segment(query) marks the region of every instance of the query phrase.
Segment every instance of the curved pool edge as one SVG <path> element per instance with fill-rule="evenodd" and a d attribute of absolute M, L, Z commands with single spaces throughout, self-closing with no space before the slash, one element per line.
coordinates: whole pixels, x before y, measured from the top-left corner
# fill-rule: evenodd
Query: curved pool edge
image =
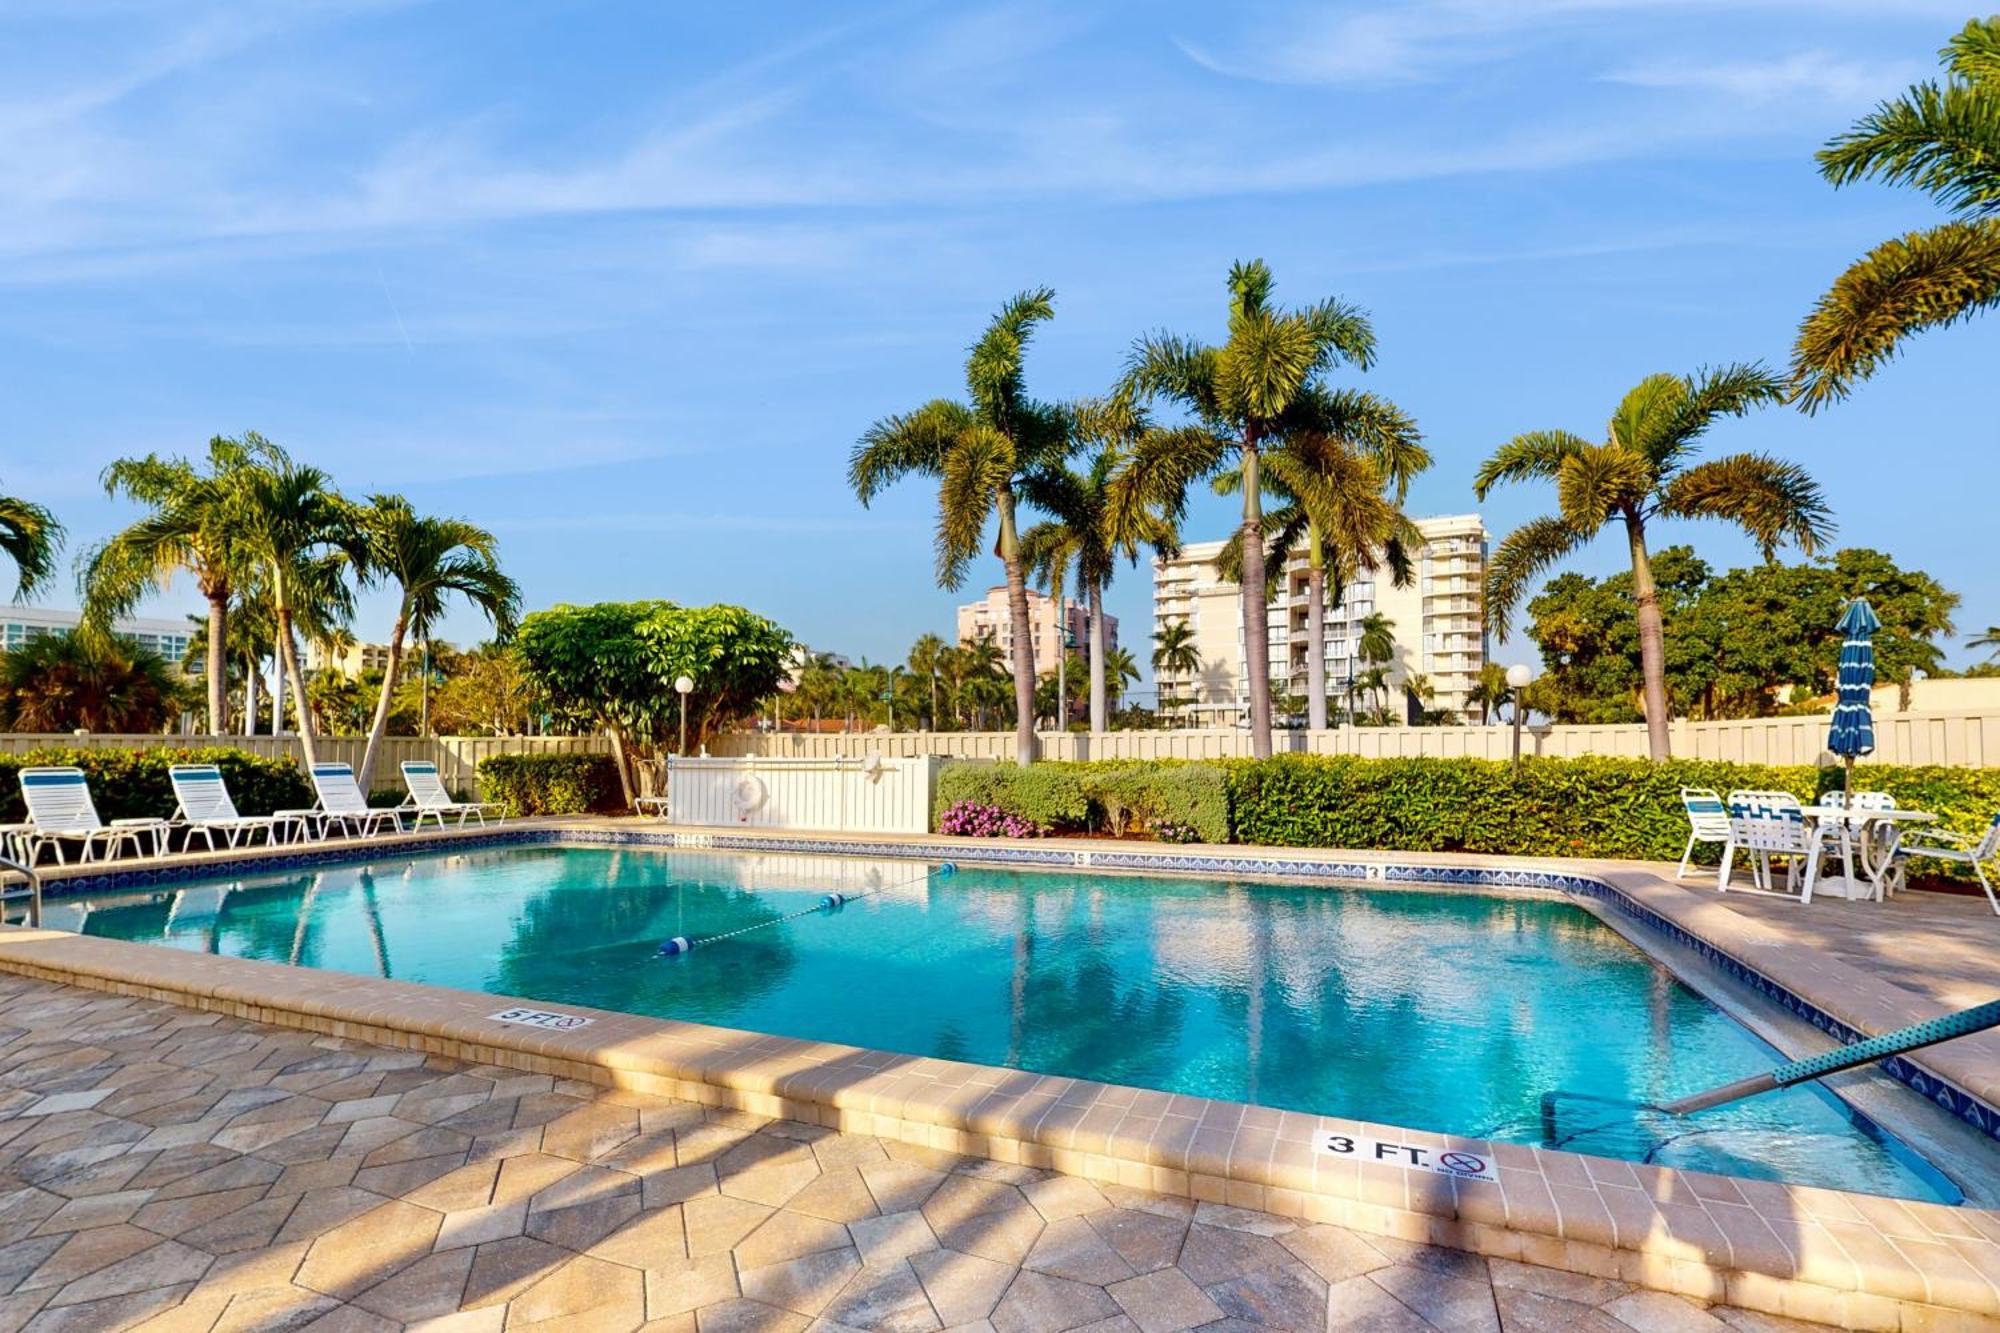
<path fill-rule="evenodd" d="M 590 1024 L 565 1032 L 495 1022 L 509 998 L 16 927 L 0 933 L 0 970 L 466 1060 L 618 1086 L 782 1118 L 1575 1271 L 1785 1316 L 1885 1331 L 2000 1319 L 2000 1213 L 1709 1175 L 996 1068 L 565 1006 Z M 1041 865 L 1452 883 L 1548 888 L 1551 874 L 1589 882 L 1657 916 L 1646 881 L 1667 883 L 1643 866 L 1392 856 L 1314 856 L 966 843 L 951 839 L 807 838 L 555 822 L 490 834 L 430 834 L 371 843 L 383 851 L 531 841 L 578 841 L 919 856 Z M 226 864 L 270 870 L 305 860 L 353 860 L 361 847 L 340 844 L 299 853 L 196 856 L 108 875 L 95 866 L 58 877 L 58 888 L 120 890 L 213 874 Z M 1328 1132 L 1440 1151 L 1470 1150 L 1496 1163 L 1496 1182 L 1435 1175 L 1315 1153 L 1314 1136 Z M 1733 939 L 1726 955 L 1745 967 L 1799 965 L 1780 939 Z M 1860 994 L 1861 1010 L 1895 1002 L 1895 996 Z"/>

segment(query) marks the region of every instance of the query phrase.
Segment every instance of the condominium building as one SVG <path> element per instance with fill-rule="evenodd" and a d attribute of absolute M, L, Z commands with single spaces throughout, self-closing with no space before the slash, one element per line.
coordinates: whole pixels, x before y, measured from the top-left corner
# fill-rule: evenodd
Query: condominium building
<path fill-rule="evenodd" d="M 1011 658 L 1013 647 L 1013 630 L 1005 585 L 991 588 L 984 599 L 957 607 L 957 636 L 960 643 L 991 636 L 998 647 Z M 1027 595 L 1034 658 L 1038 671 L 1055 667 L 1058 650 L 1058 619 L 1056 599 L 1029 588 Z M 1064 599 L 1063 618 L 1067 622 L 1068 646 L 1074 652 L 1086 651 L 1089 640 L 1090 618 L 1088 606 L 1072 599 Z M 1107 651 L 1118 648 L 1117 618 L 1107 613 L 1103 616 Z"/>
<path fill-rule="evenodd" d="M 355 641 L 330 644 L 309 640 L 305 645 L 303 657 L 303 671 L 314 672 L 331 669 L 348 678 L 358 679 L 368 672 L 386 673 L 389 663 L 389 645 Z M 415 645 L 406 645 L 406 657 L 421 654 L 421 648 Z"/>
<path fill-rule="evenodd" d="M 43 635 L 73 631 L 81 622 L 80 611 L 0 604 L 0 650 L 11 650 Z M 112 631 L 176 664 L 182 661 L 197 627 L 191 620 L 127 617 L 113 621 Z"/>
<path fill-rule="evenodd" d="M 1344 707 L 1352 681 L 1365 677 L 1370 665 L 1358 653 L 1363 620 L 1377 612 L 1389 620 L 1396 647 L 1385 667 L 1388 678 L 1387 702 L 1393 713 L 1403 710 L 1406 682 L 1421 676 L 1431 691 L 1427 706 L 1475 721 L 1479 709 L 1469 701 L 1487 655 L 1480 603 L 1487 553 L 1487 535 L 1479 515 L 1459 515 L 1418 520 L 1425 544 L 1415 552 L 1409 586 L 1396 587 L 1385 566 L 1361 573 L 1326 610 L 1324 659 L 1328 695 L 1336 709 Z M 1217 573 L 1214 564 L 1223 542 L 1188 543 L 1177 558 L 1154 562 L 1154 629 L 1184 622 L 1191 631 L 1200 666 L 1191 672 L 1157 671 L 1160 705 L 1200 726 L 1244 726 L 1249 713 L 1239 586 Z M 1294 554 L 1267 607 L 1273 694 L 1305 697 L 1308 686 L 1308 573 L 1304 552 Z"/>

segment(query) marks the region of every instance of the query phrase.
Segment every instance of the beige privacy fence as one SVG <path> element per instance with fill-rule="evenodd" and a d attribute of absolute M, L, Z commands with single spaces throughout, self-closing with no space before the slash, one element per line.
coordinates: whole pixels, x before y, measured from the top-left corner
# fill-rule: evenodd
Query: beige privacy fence
<path fill-rule="evenodd" d="M 1013 760 L 1014 734 L 877 732 L 820 735 L 729 733 L 710 739 L 711 754 L 770 757 L 937 756 Z M 1975 767 L 2000 766 L 2000 710 L 1881 714 L 1875 719 L 1877 751 L 1862 763 Z M 1282 753 L 1347 754 L 1369 757 L 1463 757 L 1505 759 L 1511 756 L 1512 731 L 1506 726 L 1355 728 L 1276 732 L 1273 747 Z M 1782 765 L 1810 765 L 1832 761 L 1824 749 L 1827 715 L 1711 722 L 1676 722 L 1670 730 L 1674 757 Z M 1216 759 L 1249 757 L 1249 734 L 1240 730 L 1168 730 L 1041 735 L 1041 755 L 1050 759 Z M 1631 725 L 1530 727 L 1523 731 L 1523 754 L 1557 757 L 1596 755 L 1644 758 L 1648 752 L 1645 726 Z"/>
<path fill-rule="evenodd" d="M 403 760 L 435 761 L 446 787 L 455 791 L 477 792 L 477 763 L 496 754 L 528 754 L 609 753 L 609 741 L 602 737 L 448 737 L 426 738 L 385 736 L 375 775 L 376 786 L 386 788 L 401 786 L 398 766 Z M 233 736 L 89 735 L 0 733 L 0 755 L 53 747 L 85 747 L 119 749 L 228 747 L 268 757 L 287 757 L 303 765 L 303 750 L 296 736 Z M 321 762 L 344 762 L 359 767 L 366 745 L 365 737 L 319 737 L 316 743 Z"/>
<path fill-rule="evenodd" d="M 908 834 L 927 834 L 940 760 L 934 757 L 868 758 L 783 759 L 749 758 L 672 758 L 667 763 L 673 822 L 689 825 Z"/>

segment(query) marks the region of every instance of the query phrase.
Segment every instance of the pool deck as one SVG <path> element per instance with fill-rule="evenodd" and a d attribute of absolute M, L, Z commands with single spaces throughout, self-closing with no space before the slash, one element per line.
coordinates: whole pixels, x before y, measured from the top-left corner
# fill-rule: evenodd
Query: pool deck
<path fill-rule="evenodd" d="M 1364 1233 L 1378 1255 L 1409 1245 L 1469 1252 L 1490 1264 L 1547 1266 L 1587 1280 L 1852 1328 L 1903 1330 L 2000 1327 L 2000 1214 L 1685 1172 L 951 1062 L 566 1007 L 590 1025 L 554 1032 L 495 1022 L 496 997 L 38 931 L 0 933 L 0 972 L 186 1006 L 227 1020 L 272 1024 L 325 1037 L 615 1090 L 605 1097 L 667 1098 L 788 1123 L 793 1134 L 839 1131 L 907 1149 L 981 1159 L 989 1172 L 1059 1173 L 1068 1188 L 1139 1190 L 1202 1205 L 1275 1215 L 1295 1225 Z M 1356 863 L 1557 870 L 1589 876 L 1867 1032 L 1930 1016 L 1987 983 L 1974 957 L 1980 941 L 2000 942 L 2000 923 L 1980 902 L 1909 895 L 1889 905 L 1826 903 L 1809 908 L 1713 892 L 1712 880 L 1675 883 L 1658 865 L 1341 853 Z M 1497 1181 L 1444 1176 L 1315 1151 L 1327 1132 L 1492 1158 Z M 1924 1068 L 1989 1103 L 2000 1103 L 2000 1047 L 1989 1034 L 1926 1053 Z M 1901 950 L 1927 932 L 1954 945 L 1934 971 L 1916 971 Z M 551 824 L 580 834 L 676 831 L 629 821 Z M 1302 855 L 1216 848 L 1234 864 Z M 995 1327 L 1069 1327 L 994 1312 Z M 1832 958 L 1814 931 L 1850 936 Z M 1617 1327 L 1552 1316 L 1541 1327 Z M 1879 926 L 1879 955 L 1853 944 Z M 1892 977 L 1870 961 L 1892 957 L 1905 970 Z"/>

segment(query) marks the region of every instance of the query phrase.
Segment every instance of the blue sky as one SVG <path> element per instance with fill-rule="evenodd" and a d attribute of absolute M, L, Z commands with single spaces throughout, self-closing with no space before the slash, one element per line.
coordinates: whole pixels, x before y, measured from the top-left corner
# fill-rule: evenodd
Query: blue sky
<path fill-rule="evenodd" d="M 197 450 L 210 434 L 259 429 L 361 493 L 390 489 L 494 527 L 530 604 L 645 596 L 745 602 L 819 646 L 881 660 L 927 629 L 949 634 L 954 596 L 931 583 L 928 491 L 913 482 L 862 512 L 842 481 L 850 444 L 873 418 L 958 389 L 962 350 L 1008 293 L 1048 283 L 1059 310 L 1031 353 L 1031 387 L 1051 398 L 1103 391 L 1136 333 L 1159 328 L 1218 337 L 1229 262 L 1262 255 L 1294 301 L 1339 294 L 1374 313 L 1382 357 L 1362 383 L 1414 412 L 1438 457 L 1412 498 L 1418 513 L 1466 512 L 1476 461 L 1512 433 L 1555 425 L 1596 436 L 1620 393 L 1646 373 L 1785 354 L 1797 320 L 1845 263 L 1879 240 L 1937 216 L 1914 194 L 1820 182 L 1811 152 L 1878 100 L 1924 74 L 1967 10 L 1926 0 L 1424 0 L 1331 4 L 682 5 L 334 0 L 266 6 L 113 0 L 13 0 L 0 20 L 0 485 L 56 506 L 80 550 L 127 517 L 97 492 L 97 472 L 123 452 Z M 1961 630 L 2000 622 L 2000 576 L 1989 557 L 1996 423 L 1984 391 L 2000 361 L 2000 319 L 1926 336 L 1852 400 L 1813 419 L 1775 410 L 1718 429 L 1712 448 L 1764 448 L 1811 464 L 1830 492 L 1845 543 L 1881 546 L 1964 594 Z M 1143 569 L 1115 588 L 1111 607 L 1142 637 L 1150 603 Z M 1550 501 L 1524 488 L 1484 506 L 1496 537 Z M 1677 530 L 1721 565 L 1750 557 L 1743 541 L 1715 528 Z M 1188 537 L 1220 536 L 1228 513 L 1205 500 Z M 1620 560 L 1608 538 L 1579 564 L 1604 573 Z M 388 615 L 375 601 L 356 630 L 379 638 Z M 193 608 L 185 587 L 156 609 Z"/>

